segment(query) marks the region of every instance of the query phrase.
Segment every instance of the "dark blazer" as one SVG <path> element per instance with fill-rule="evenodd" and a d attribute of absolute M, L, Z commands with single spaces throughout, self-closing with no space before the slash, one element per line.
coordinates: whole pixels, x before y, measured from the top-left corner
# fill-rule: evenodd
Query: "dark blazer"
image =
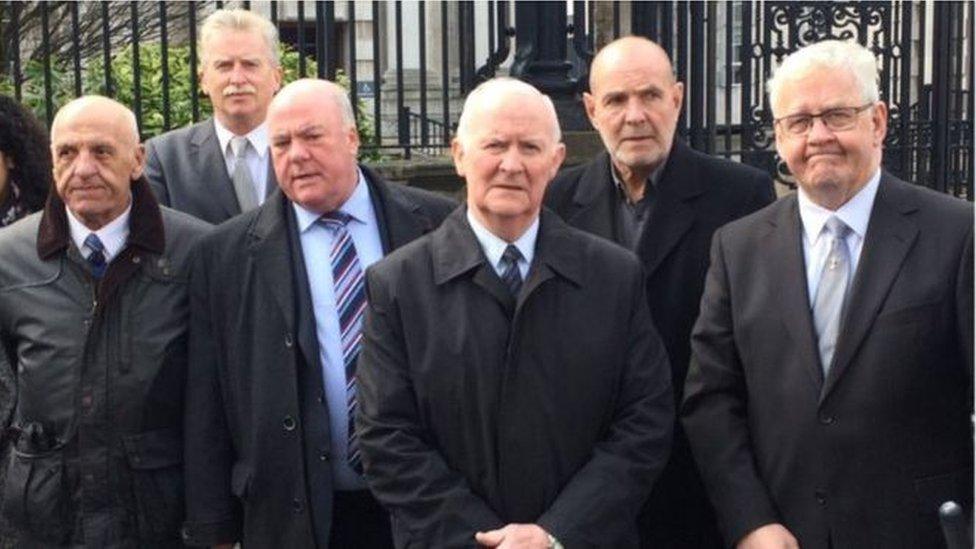
<path fill-rule="evenodd" d="M 329 425 L 323 391 L 315 324 L 293 208 L 279 189 L 260 207 L 219 226 L 202 242 L 191 276 L 190 354 L 185 427 L 187 503 L 186 540 L 204 545 L 239 540 L 251 547 L 328 547 L 332 505 L 332 482 L 329 463 Z M 384 251 L 388 252 L 434 229 L 455 205 L 450 200 L 424 191 L 386 183 L 364 168 L 378 220 Z"/>
<path fill-rule="evenodd" d="M 171 131 L 146 141 L 146 161 L 145 174 L 155 195 L 161 204 L 186 213 L 210 223 L 217 224 L 241 213 L 231 178 L 227 173 L 226 162 L 217 137 L 213 119 L 207 119 L 191 126 Z M 270 193 L 278 186 L 269 155 L 267 187 Z"/>
<path fill-rule="evenodd" d="M 666 354 L 649 321 L 639 265 L 631 253 L 569 227 L 550 212 L 543 211 L 533 264 L 517 302 L 486 260 L 461 207 L 438 230 L 390 255 L 367 270 L 369 305 L 358 372 L 360 412 L 357 419 L 366 478 L 376 497 L 392 512 L 395 546 L 417 548 L 475 547 L 474 533 L 513 523 L 538 523 L 568 547 L 636 547 L 634 518 L 668 454 L 674 415 Z"/>
<path fill-rule="evenodd" d="M 768 175 L 754 168 L 697 152 L 676 139 L 656 188 L 655 207 L 637 244 L 637 252 L 646 272 L 646 290 L 652 319 L 669 355 L 676 402 L 680 402 L 690 354 L 689 338 L 698 310 L 708 264 L 708 251 L 713 232 L 722 225 L 768 205 L 774 198 L 772 182 Z M 721 543 L 712 511 L 696 470 L 686 438 L 680 426 L 676 429 L 672 455 L 639 520 L 644 547 L 715 547 Z M 605 151 L 589 163 L 564 171 L 550 184 L 545 203 L 572 226 L 617 242 L 617 190 L 611 175 L 610 156 Z"/>
<path fill-rule="evenodd" d="M 973 207 L 969 203 L 882 175 L 829 374 L 823 380 L 807 289 L 797 199 L 792 195 L 757 213 L 720 229 L 716 234 L 702 308 L 692 339 L 694 357 L 686 385 L 684 423 L 729 544 L 762 524 L 782 522 L 806 548 L 849 547 L 942 547 L 936 511 L 943 500 L 971 501 L 973 481 L 972 409 L 973 341 Z"/>

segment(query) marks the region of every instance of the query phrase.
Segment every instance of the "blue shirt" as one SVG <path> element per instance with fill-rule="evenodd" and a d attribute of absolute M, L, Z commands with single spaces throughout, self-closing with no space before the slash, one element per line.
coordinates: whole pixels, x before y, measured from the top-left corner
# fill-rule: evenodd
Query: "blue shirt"
<path fill-rule="evenodd" d="M 495 235 L 477 220 L 468 208 L 466 213 L 468 221 L 486 257 L 498 276 L 502 277 L 506 267 L 503 263 L 501 258 L 509 243 Z M 523 281 L 526 279 L 534 254 L 539 225 L 538 215 L 531 225 L 516 241 L 511 243 L 521 252 L 522 257 L 518 262 L 519 271 Z"/>
<path fill-rule="evenodd" d="M 337 312 L 330 255 L 333 245 L 333 232 L 317 221 L 322 214 L 308 210 L 297 204 L 293 203 L 313 306 L 323 382 L 330 421 L 332 459 L 331 464 L 335 488 L 339 490 L 359 490 L 367 488 L 361 477 L 347 463 L 347 446 L 349 420 L 346 406 L 346 382 L 340 336 L 340 324 Z M 376 217 L 365 178 L 360 170 L 355 190 L 339 209 L 352 217 L 346 227 L 354 244 L 362 271 L 383 257 L 383 249 Z"/>

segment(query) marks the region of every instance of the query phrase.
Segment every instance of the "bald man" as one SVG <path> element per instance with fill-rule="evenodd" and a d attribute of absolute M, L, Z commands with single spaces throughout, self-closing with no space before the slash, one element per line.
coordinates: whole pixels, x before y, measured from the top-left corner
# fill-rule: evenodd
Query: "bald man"
<path fill-rule="evenodd" d="M 669 58 L 660 46 L 642 37 L 624 37 L 609 44 L 596 55 L 590 68 L 590 91 L 584 95 L 586 111 L 607 149 L 587 164 L 567 170 L 551 183 L 545 203 L 571 225 L 615 242 L 635 252 L 644 265 L 647 297 L 652 320 L 664 343 L 670 358 L 676 403 L 680 401 L 690 358 L 690 333 L 697 315 L 708 263 L 709 244 L 714 231 L 722 225 L 770 204 L 774 197 L 770 176 L 753 168 L 696 152 L 674 136 L 683 100 L 683 83 L 676 81 Z M 657 548 L 711 548 L 723 545 L 684 432 L 677 425 L 672 456 L 640 518 L 643 546 Z"/>
<path fill-rule="evenodd" d="M 15 408 L 3 431 L 5 477 L 0 538 L 16 547 L 179 547 L 183 510 L 182 447 L 182 409 L 187 351 L 186 334 L 188 303 L 186 280 L 189 254 L 208 225 L 157 204 L 143 175 L 144 158 L 133 113 L 109 98 L 89 96 L 70 101 L 56 114 L 51 131 L 55 187 L 43 211 L 23 219 L 0 233 L 0 367 L 16 373 Z"/>
<path fill-rule="evenodd" d="M 665 352 L 648 318 L 640 268 L 633 255 L 606 241 L 571 228 L 541 207 L 543 192 L 565 155 L 552 102 L 527 83 L 501 78 L 480 85 L 466 99 L 452 148 L 456 170 L 467 182 L 467 207 L 456 210 L 438 230 L 393 254 L 368 270 L 369 307 L 359 368 L 360 412 L 357 417 L 365 473 L 371 489 L 394 517 L 394 538 L 398 547 L 492 547 L 509 548 L 637 547 L 636 514 L 668 455 L 674 410 Z"/>
<path fill-rule="evenodd" d="M 362 272 L 385 254 L 434 229 L 455 205 L 450 200 L 427 192 L 387 183 L 356 161 L 359 139 L 347 92 L 331 82 L 307 79 L 288 84 L 271 102 L 267 119 L 273 164 L 279 188 L 263 205 L 220 226 L 204 242 L 191 278 L 191 358 L 186 413 L 186 436 L 188 513 L 187 540 L 200 545 L 241 543 L 246 547 L 382 549 L 390 547 L 389 516 L 370 495 L 363 480 L 355 435 L 349 426 L 355 411 L 356 365 L 363 308 Z"/>

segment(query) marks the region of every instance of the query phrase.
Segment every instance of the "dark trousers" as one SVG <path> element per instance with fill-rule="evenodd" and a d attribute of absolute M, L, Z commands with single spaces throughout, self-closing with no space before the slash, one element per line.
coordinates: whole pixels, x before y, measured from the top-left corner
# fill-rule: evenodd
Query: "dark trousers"
<path fill-rule="evenodd" d="M 388 514 L 367 489 L 361 491 L 336 491 L 333 495 L 333 515 L 330 542 L 330 549 L 389 549 L 393 547 Z"/>

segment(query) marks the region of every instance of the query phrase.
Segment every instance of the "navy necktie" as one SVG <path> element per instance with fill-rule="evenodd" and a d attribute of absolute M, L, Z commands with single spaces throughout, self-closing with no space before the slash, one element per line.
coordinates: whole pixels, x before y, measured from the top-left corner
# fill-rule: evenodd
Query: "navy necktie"
<path fill-rule="evenodd" d="M 366 303 L 363 273 L 354 244 L 346 227 L 352 216 L 342 212 L 331 212 L 321 216 L 320 221 L 334 233 L 333 247 L 330 255 L 337 312 L 340 324 L 340 333 L 346 381 L 346 391 L 348 418 L 347 460 L 352 468 L 358 473 L 363 473 L 357 435 L 354 428 L 354 418 L 358 407 L 356 393 L 356 361 L 360 351 L 362 335 L 362 326 Z"/>
<path fill-rule="evenodd" d="M 95 233 L 91 233 L 84 241 L 84 245 L 92 251 L 86 258 L 90 265 L 92 274 L 96 278 L 101 278 L 104 274 L 107 267 L 106 258 L 104 252 L 104 245 Z"/>
<path fill-rule="evenodd" d="M 523 280 L 518 266 L 518 262 L 523 256 L 516 246 L 509 244 L 506 248 L 502 256 L 502 261 L 505 266 L 505 269 L 502 275 L 502 279 L 513 296 L 518 296 L 522 286 Z"/>

